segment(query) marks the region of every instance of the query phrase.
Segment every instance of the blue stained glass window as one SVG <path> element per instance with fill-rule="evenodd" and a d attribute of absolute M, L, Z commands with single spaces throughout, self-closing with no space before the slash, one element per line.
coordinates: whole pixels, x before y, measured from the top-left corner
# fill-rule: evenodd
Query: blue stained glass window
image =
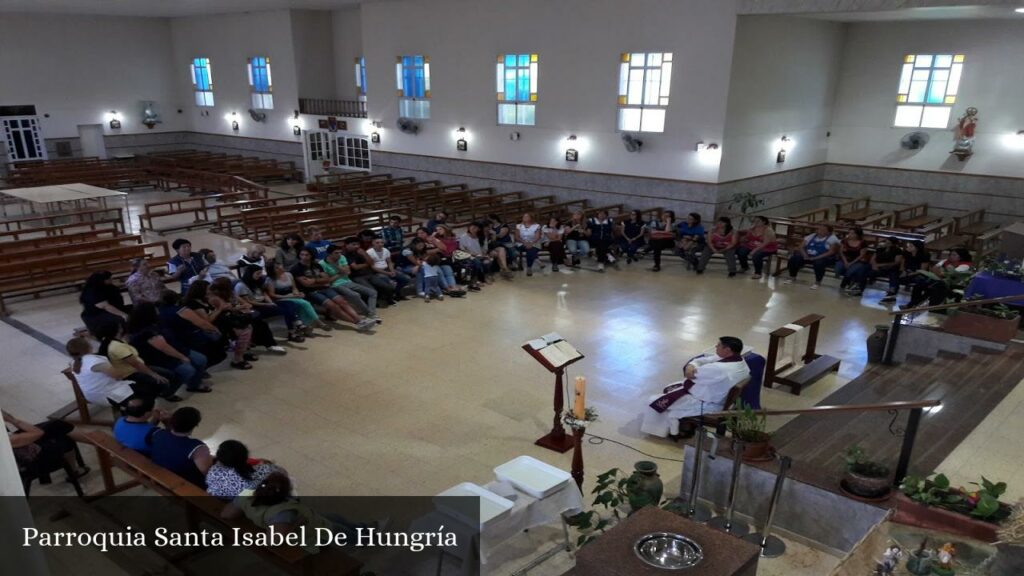
<path fill-rule="evenodd" d="M 499 55 L 497 61 L 497 76 L 498 124 L 506 124 L 533 125 L 535 121 L 535 110 L 537 99 L 537 75 L 539 63 L 537 54 L 525 53 L 527 54 L 511 54 Z"/>
<path fill-rule="evenodd" d="M 214 101 L 212 87 L 212 80 L 210 63 L 209 58 L 202 57 L 198 57 L 193 59 L 191 66 L 191 70 L 195 97 L 195 101 L 198 106 L 214 106 Z"/>
<path fill-rule="evenodd" d="M 269 64 L 269 59 L 265 57 L 255 57 L 251 59 L 251 77 L 252 87 L 255 92 L 263 93 L 270 92 L 271 88 Z"/>
<path fill-rule="evenodd" d="M 408 55 L 399 57 L 397 65 L 397 72 L 398 88 L 401 99 L 399 103 L 400 112 L 402 116 L 421 118 L 429 118 L 429 105 L 410 105 L 410 101 L 425 102 L 430 96 L 429 59 L 421 55 Z"/>

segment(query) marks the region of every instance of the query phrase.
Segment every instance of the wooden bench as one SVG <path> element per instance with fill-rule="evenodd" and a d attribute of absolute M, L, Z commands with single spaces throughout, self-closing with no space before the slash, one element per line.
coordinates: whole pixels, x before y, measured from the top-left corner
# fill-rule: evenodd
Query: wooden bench
<path fill-rule="evenodd" d="M 789 220 L 811 223 L 831 224 L 830 219 L 830 212 L 828 208 L 820 208 L 789 216 Z"/>
<path fill-rule="evenodd" d="M 942 220 L 941 216 L 928 215 L 928 203 L 923 203 L 903 208 L 895 211 L 895 228 L 913 231 Z"/>
<path fill-rule="evenodd" d="M 118 278 L 127 277 L 131 272 L 131 261 L 136 258 L 145 258 L 152 268 L 161 268 L 169 258 L 170 252 L 166 241 L 116 247 L 80 254 L 71 259 L 60 255 L 23 260 L 15 263 L 0 264 L 0 315 L 7 315 L 4 299 L 11 296 L 30 294 L 36 296 L 45 291 L 79 286 L 95 271 L 108 270 Z"/>
<path fill-rule="evenodd" d="M 956 233 L 973 239 L 983 235 L 999 227 L 998 223 L 988 222 L 985 221 L 985 209 L 979 209 L 954 218 Z"/>
<path fill-rule="evenodd" d="M 855 222 L 863 220 L 877 214 L 879 210 L 873 210 L 870 206 L 870 197 L 846 200 L 845 202 L 835 204 L 836 215 L 835 220 L 838 222 Z"/>
<path fill-rule="evenodd" d="M 81 223 L 60 224 L 49 226 L 19 230 L 0 230 L 0 244 L 37 240 L 45 238 L 52 238 L 67 237 L 84 232 L 97 232 L 102 233 L 111 231 L 117 234 L 124 234 L 123 221 L 114 216 L 107 219 Z"/>
<path fill-rule="evenodd" d="M 0 242 L 0 255 L 12 253 L 24 253 L 42 250 L 60 249 L 65 246 L 108 238 L 115 238 L 121 234 L 116 228 L 112 227 L 108 229 L 90 230 L 51 236 L 41 236 L 20 240 Z"/>
<path fill-rule="evenodd" d="M 893 213 L 880 212 L 873 215 L 857 221 L 856 225 L 864 229 L 877 229 L 890 230 L 894 228 L 895 218 Z"/>
<path fill-rule="evenodd" d="M 13 250 L 0 251 L 0 264 L 8 264 L 21 263 L 50 255 L 58 255 L 63 258 L 76 258 L 80 254 L 109 249 L 134 244 L 140 244 L 144 241 L 141 235 L 121 235 L 108 238 L 99 238 L 76 242 L 48 246 L 42 253 L 37 252 L 35 248 L 21 251 Z M 25 245 L 23 241 L 9 244 Z M 1 248 L 5 243 L 0 243 Z"/>
<path fill-rule="evenodd" d="M 929 252 L 940 254 L 958 247 L 967 247 L 973 238 L 956 233 L 956 224 L 954 220 L 950 220 L 937 223 L 920 231 L 926 236 L 925 247 Z"/>
<path fill-rule="evenodd" d="M 61 420 L 74 424 L 112 427 L 114 423 L 120 414 L 118 408 L 113 404 L 106 406 L 112 410 L 112 418 L 108 420 L 93 418 L 90 412 L 90 405 L 84 396 L 73 372 L 70 367 L 65 369 L 61 372 L 70 382 L 74 396 L 74 400 L 47 416 L 48 420 Z"/>
<path fill-rule="evenodd" d="M 236 529 L 249 535 L 265 531 L 246 519 L 227 519 L 220 516 L 227 503 L 210 496 L 203 490 L 170 471 L 155 464 L 143 455 L 120 445 L 115 438 L 103 431 L 90 431 L 85 433 L 86 440 L 96 449 L 104 490 L 86 496 L 87 500 L 91 501 L 116 494 L 135 487 L 144 486 L 165 497 L 173 498 L 176 504 L 183 508 L 189 530 L 198 531 L 202 522 L 232 530 Z M 250 547 L 245 548 L 290 574 L 306 576 L 358 576 L 362 564 L 336 547 L 324 547 L 317 553 L 311 554 L 300 547 L 288 546 Z M 115 467 L 132 478 L 126 482 L 116 483 L 114 477 Z"/>
<path fill-rule="evenodd" d="M 121 223 L 120 231 L 124 232 L 123 208 L 119 207 L 68 211 L 4 220 L 0 220 L 0 232 L 25 232 L 53 226 L 88 226 L 99 223 L 104 223 L 113 221 Z"/>

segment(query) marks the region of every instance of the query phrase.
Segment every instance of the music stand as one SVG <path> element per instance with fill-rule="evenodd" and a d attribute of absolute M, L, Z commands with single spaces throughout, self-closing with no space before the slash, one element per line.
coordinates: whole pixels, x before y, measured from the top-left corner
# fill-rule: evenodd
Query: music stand
<path fill-rule="evenodd" d="M 564 453 L 573 449 L 574 441 L 572 435 L 567 435 L 562 423 L 562 419 L 564 407 L 563 380 L 565 367 L 585 357 L 580 352 L 556 333 L 551 333 L 541 338 L 532 340 L 521 347 L 550 372 L 555 374 L 554 398 L 553 403 L 554 411 L 553 426 L 550 432 L 537 440 L 535 444 L 560 453 Z"/>

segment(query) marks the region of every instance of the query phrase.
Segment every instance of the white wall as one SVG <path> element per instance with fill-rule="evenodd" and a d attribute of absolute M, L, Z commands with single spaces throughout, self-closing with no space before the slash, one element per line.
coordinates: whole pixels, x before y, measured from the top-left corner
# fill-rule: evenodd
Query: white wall
<path fill-rule="evenodd" d="M 181 106 L 171 73 L 170 25 L 166 19 L 38 14 L 4 13 L 0 16 L 0 105 L 35 104 L 40 117 L 44 138 L 78 137 L 78 124 L 102 124 L 107 134 L 126 134 L 151 131 L 142 125 L 142 100 L 153 100 L 163 122 L 154 131 L 181 130 L 185 124 L 183 116 L 175 112 Z M 110 110 L 115 110 L 121 115 L 122 129 L 113 131 L 108 128 Z"/>
<path fill-rule="evenodd" d="M 298 88 L 290 11 L 277 10 L 226 15 L 173 18 L 170 22 L 173 45 L 175 81 L 192 131 L 291 141 L 299 138 L 292 135 L 293 113 L 298 107 Z M 254 55 L 270 57 L 274 106 L 263 123 L 250 119 L 251 96 L 247 72 L 247 60 Z M 210 57 L 216 106 L 210 108 L 200 108 L 194 104 L 189 68 L 192 57 Z M 237 133 L 232 131 L 230 115 L 234 111 L 241 128 Z M 200 112 L 209 110 L 209 116 L 203 117 Z"/>
<path fill-rule="evenodd" d="M 823 163 L 827 160 L 828 142 L 826 135 L 830 128 L 834 98 L 844 39 L 844 24 L 791 17 L 743 16 L 738 19 L 729 93 L 725 135 L 719 181 L 727 181 Z M 775 161 L 784 134 L 788 138 L 786 162 L 780 164 Z"/>
<path fill-rule="evenodd" d="M 332 11 L 333 46 L 336 84 L 335 94 L 338 99 L 349 100 L 357 99 L 358 94 L 355 83 L 354 66 L 354 59 L 363 55 L 361 19 L 360 8 Z M 393 69 L 375 70 L 377 74 L 386 74 L 390 78 L 393 74 Z M 372 73 L 368 69 L 367 76 Z"/>
<path fill-rule="evenodd" d="M 1024 128 L 1024 21 L 978 20 L 977 21 L 850 24 L 841 72 L 828 162 L 913 169 L 1024 177 L 1024 144 L 1009 136 Z M 948 153 L 952 148 L 952 132 L 948 130 L 928 130 L 932 141 L 917 153 L 900 150 L 899 140 L 913 129 L 892 127 L 896 104 L 895 100 L 902 60 L 907 53 L 954 53 L 966 54 L 966 63 L 951 123 L 970 105 L 980 110 L 974 156 L 965 162 L 959 162 Z"/>
<path fill-rule="evenodd" d="M 318 98 L 334 98 L 336 87 L 334 53 L 332 27 L 332 13 L 328 11 L 291 10 L 292 36 L 294 47 L 294 63 L 299 97 Z"/>
<path fill-rule="evenodd" d="M 403 1 L 366 3 L 361 8 L 365 55 L 367 59 L 369 118 L 383 121 L 381 149 L 386 151 L 481 160 L 545 167 L 714 182 L 718 175 L 718 161 L 701 163 L 693 149 L 696 140 L 722 141 L 735 23 L 735 0 L 640 0 L 627 3 L 615 0 L 524 0 L 514 3 L 491 0 L 438 0 L 429 2 Z M 643 134 L 643 153 L 627 154 L 615 129 L 619 54 L 624 51 L 672 51 L 676 57 L 665 134 Z M 496 127 L 495 60 L 498 53 L 534 51 L 540 54 L 538 123 L 536 127 Z M 394 75 L 395 57 L 404 54 L 423 54 L 431 57 L 432 115 L 417 136 L 403 135 L 394 127 L 398 115 Z M 579 137 L 580 161 L 576 164 L 564 162 L 564 139 L 574 132 Z M 470 132 L 470 152 L 456 153 L 452 131 L 462 125 Z M 514 129 L 523 135 L 517 143 L 508 138 Z"/>

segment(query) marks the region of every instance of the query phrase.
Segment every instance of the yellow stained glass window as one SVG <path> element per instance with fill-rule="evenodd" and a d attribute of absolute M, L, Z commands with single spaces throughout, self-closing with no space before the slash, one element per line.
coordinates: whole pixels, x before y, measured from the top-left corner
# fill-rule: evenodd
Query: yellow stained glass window
<path fill-rule="evenodd" d="M 498 103 L 498 124 L 521 125 L 534 125 L 536 104 L 538 97 L 539 54 L 533 53 L 509 53 L 499 55 L 496 67 L 496 88 Z"/>
<path fill-rule="evenodd" d="M 897 108 L 894 124 L 899 127 L 914 127 L 945 128 L 958 92 L 966 56 L 962 54 L 912 54 L 905 57 L 902 64 L 897 93 Z"/>
<path fill-rule="evenodd" d="M 642 53 L 625 53 L 620 64 L 620 78 L 618 95 L 619 113 L 619 131 L 640 131 L 663 132 L 666 109 L 669 103 L 673 54 L 658 52 Z"/>

